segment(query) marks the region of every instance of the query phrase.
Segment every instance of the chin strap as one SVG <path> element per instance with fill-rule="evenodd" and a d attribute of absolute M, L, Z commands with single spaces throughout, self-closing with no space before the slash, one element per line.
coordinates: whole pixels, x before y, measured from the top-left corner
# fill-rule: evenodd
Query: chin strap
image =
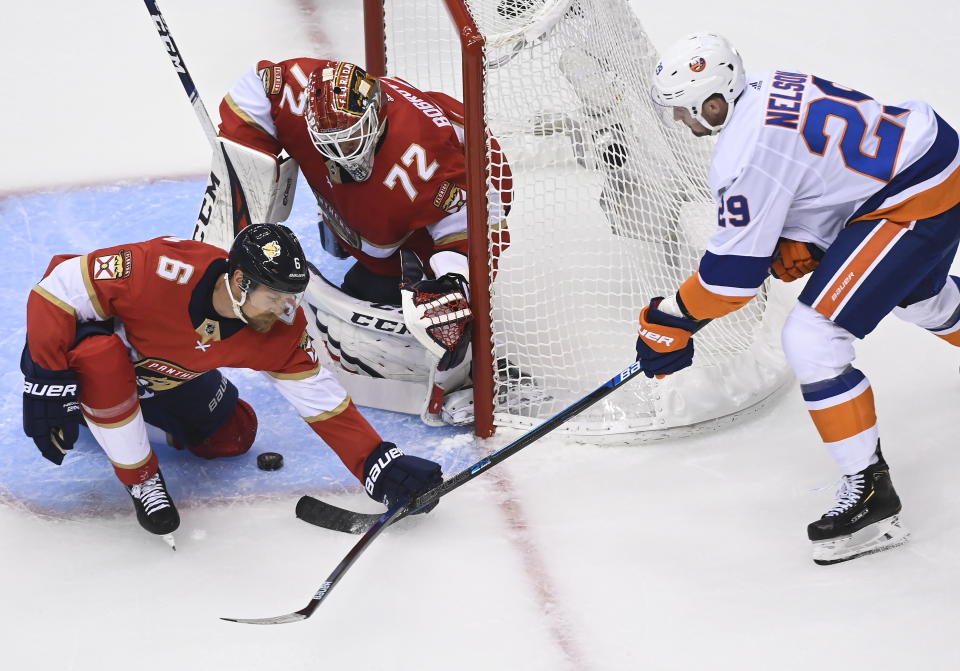
<path fill-rule="evenodd" d="M 720 124 L 713 126 L 708 123 L 702 115 L 698 115 L 698 121 L 709 131 L 711 135 L 716 135 L 725 127 L 732 117 L 733 111 L 734 111 L 735 101 L 729 101 L 728 106 L 727 113 L 724 119 Z"/>
<path fill-rule="evenodd" d="M 247 291 L 242 291 L 239 302 L 234 297 L 230 286 L 229 275 L 225 273 L 223 278 L 228 295 L 230 299 L 233 311 L 237 318 L 245 323 L 249 323 L 243 314 L 241 308 L 247 297 Z"/>

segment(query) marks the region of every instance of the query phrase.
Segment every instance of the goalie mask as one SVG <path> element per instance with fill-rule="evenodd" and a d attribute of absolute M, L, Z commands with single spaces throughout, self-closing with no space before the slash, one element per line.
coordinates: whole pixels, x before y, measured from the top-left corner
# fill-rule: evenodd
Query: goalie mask
<path fill-rule="evenodd" d="M 249 323 L 243 311 L 244 306 L 274 314 L 287 324 L 292 324 L 309 280 L 308 266 L 302 247 L 293 232 L 288 227 L 278 224 L 268 223 L 247 226 L 236 236 L 229 253 L 227 287 L 235 315 L 244 322 Z M 241 271 L 240 298 L 234 297 L 229 280 L 237 269 Z"/>
<path fill-rule="evenodd" d="M 656 67 L 651 90 L 651 97 L 663 121 L 669 125 L 675 122 L 674 108 L 686 109 L 693 119 L 701 124 L 712 134 L 718 133 L 731 120 L 735 102 L 745 88 L 745 75 L 741 57 L 729 41 L 720 35 L 709 33 L 700 33 L 685 37 L 665 51 Z M 724 121 L 715 125 L 708 123 L 701 114 L 705 100 L 716 94 L 721 95 L 729 106 Z"/>
<path fill-rule="evenodd" d="M 324 158 L 335 162 L 350 174 L 353 179 L 361 182 L 369 178 L 373 165 L 374 154 L 383 126 L 383 101 L 379 80 L 369 75 L 361 68 L 351 63 L 327 61 L 311 74 L 307 88 L 308 92 L 305 114 L 309 135 L 314 145 Z"/>

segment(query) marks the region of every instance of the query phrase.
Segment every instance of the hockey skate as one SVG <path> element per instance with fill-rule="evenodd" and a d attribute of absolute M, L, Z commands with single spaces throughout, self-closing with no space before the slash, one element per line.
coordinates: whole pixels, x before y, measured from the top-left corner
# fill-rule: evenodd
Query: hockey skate
<path fill-rule="evenodd" d="M 843 477 L 837 492 L 835 505 L 818 520 L 808 525 L 808 537 L 813 543 L 813 561 L 819 565 L 830 565 L 896 547 L 908 541 L 909 533 L 900 523 L 901 502 L 893 487 L 888 466 L 878 450 L 879 461 L 856 474 Z"/>
<path fill-rule="evenodd" d="M 155 475 L 142 483 L 126 487 L 133 501 L 139 523 L 147 531 L 154 534 L 163 536 L 163 540 L 173 549 L 176 550 L 174 539 L 172 534 L 179 526 L 180 521 L 178 512 L 166 488 L 162 473 L 158 470 Z"/>

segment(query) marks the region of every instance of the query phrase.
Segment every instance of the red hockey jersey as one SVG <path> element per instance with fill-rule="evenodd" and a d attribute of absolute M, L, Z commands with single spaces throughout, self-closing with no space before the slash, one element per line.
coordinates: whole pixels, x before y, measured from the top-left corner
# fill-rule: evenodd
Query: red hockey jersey
<path fill-rule="evenodd" d="M 276 156 L 284 148 L 296 161 L 320 202 L 324 217 L 341 240 L 342 247 L 374 273 L 393 276 L 400 274 L 398 248 L 412 249 L 425 261 L 442 249 L 466 253 L 466 190 L 461 103 L 442 93 L 420 91 L 400 79 L 385 77 L 380 79 L 385 100 L 386 131 L 376 152 L 372 174 L 365 182 L 355 182 L 333 162 L 326 162 L 310 140 L 304 116 L 308 78 L 314 69 L 330 62 L 306 57 L 277 62 L 261 61 L 235 84 L 220 104 L 221 136 Z"/>
<path fill-rule="evenodd" d="M 258 333 L 239 320 L 222 317 L 213 310 L 211 298 L 214 287 L 227 271 L 226 253 L 219 248 L 199 242 L 167 237 L 101 249 L 82 256 L 53 258 L 46 275 L 29 295 L 27 314 L 29 347 L 34 360 L 46 369 L 59 370 L 67 369 L 67 351 L 73 346 L 78 322 L 114 319 L 116 331 L 128 345 L 140 388 L 157 394 L 219 367 L 248 368 L 265 372 L 273 384 L 311 426 L 330 445 L 358 478 L 362 478 L 363 462 L 381 439 L 356 409 L 337 380 L 317 363 L 302 308 L 291 326 L 279 321 L 266 333 Z"/>

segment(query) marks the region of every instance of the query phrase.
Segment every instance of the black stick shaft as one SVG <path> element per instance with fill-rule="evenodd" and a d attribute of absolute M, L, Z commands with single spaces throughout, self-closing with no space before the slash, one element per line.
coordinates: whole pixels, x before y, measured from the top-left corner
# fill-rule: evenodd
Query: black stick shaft
<path fill-rule="evenodd" d="M 435 488 L 425 493 L 409 504 L 407 514 L 412 513 L 471 480 L 490 467 L 503 461 L 522 449 L 549 433 L 611 393 L 642 372 L 642 368 L 640 362 L 635 362 L 605 383 L 510 443 L 465 469 Z"/>
<path fill-rule="evenodd" d="M 195 84 L 191 76 L 162 14 L 155 0 L 143 0 L 149 12 L 174 69 L 177 73 L 204 132 L 212 146 L 215 142 L 217 134 L 210 117 L 200 97 Z"/>
<path fill-rule="evenodd" d="M 329 595 L 348 570 L 373 541 L 378 536 L 393 522 L 442 496 L 472 479 L 492 466 L 506 459 L 556 428 L 609 394 L 640 373 L 642 369 L 640 363 L 636 362 L 604 384 L 514 441 L 479 461 L 437 487 L 405 505 L 398 506 L 380 515 L 321 585 L 308 604 L 302 609 L 285 615 L 263 618 L 220 618 L 229 621 L 251 624 L 280 624 L 302 620 L 311 616 L 316 609 Z"/>

